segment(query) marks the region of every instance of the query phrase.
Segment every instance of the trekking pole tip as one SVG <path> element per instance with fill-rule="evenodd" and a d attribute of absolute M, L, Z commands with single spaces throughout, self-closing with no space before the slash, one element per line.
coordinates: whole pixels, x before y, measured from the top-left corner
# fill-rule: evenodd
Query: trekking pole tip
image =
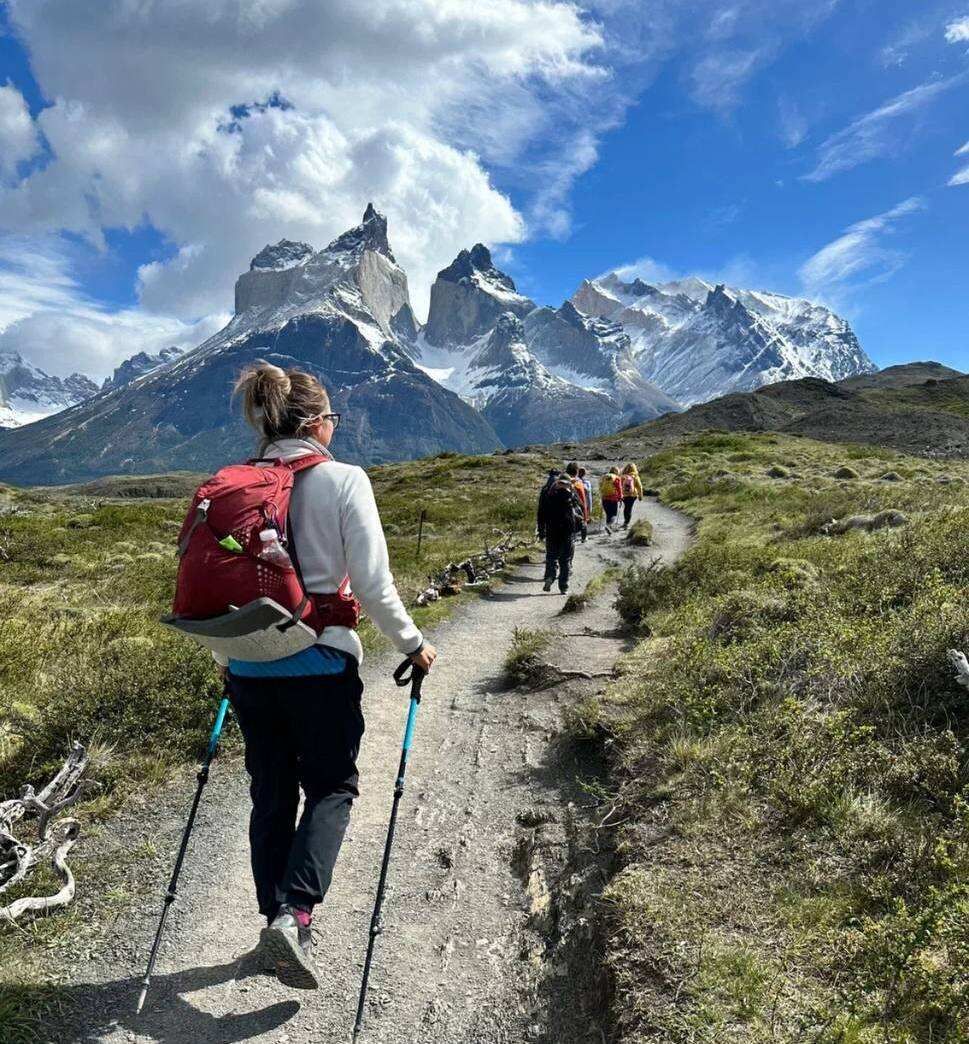
<path fill-rule="evenodd" d="M 147 996 L 148 988 L 148 984 L 144 984 L 141 989 L 136 1008 L 136 1015 L 141 1013 Z"/>

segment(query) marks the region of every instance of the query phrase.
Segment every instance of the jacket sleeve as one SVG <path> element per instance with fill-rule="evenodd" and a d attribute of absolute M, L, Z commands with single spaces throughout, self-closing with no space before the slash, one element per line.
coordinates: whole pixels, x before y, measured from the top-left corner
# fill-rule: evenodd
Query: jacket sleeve
<path fill-rule="evenodd" d="M 641 480 L 639 475 L 635 473 L 634 478 L 634 487 L 635 493 L 637 497 L 642 498 L 643 494 L 643 489 Z"/>
<path fill-rule="evenodd" d="M 416 652 L 424 639 L 401 601 L 390 570 L 388 550 L 370 480 L 362 469 L 354 469 L 344 486 L 343 502 L 341 506 L 341 533 L 352 590 L 379 631 L 392 642 L 399 651 L 406 654 Z"/>

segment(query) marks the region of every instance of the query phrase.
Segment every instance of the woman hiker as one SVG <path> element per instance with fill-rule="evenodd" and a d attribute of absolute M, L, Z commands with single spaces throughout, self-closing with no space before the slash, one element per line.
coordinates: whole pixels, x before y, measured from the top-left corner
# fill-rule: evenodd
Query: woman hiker
<path fill-rule="evenodd" d="M 617 516 L 619 506 L 623 499 L 622 485 L 617 466 L 612 466 L 600 481 L 600 495 L 605 517 L 605 533 L 611 533 Z"/>
<path fill-rule="evenodd" d="M 298 654 L 269 662 L 228 661 L 228 693 L 245 741 L 245 764 L 251 779 L 250 857 L 259 911 L 268 920 L 255 955 L 274 965 L 279 981 L 299 988 L 316 988 L 320 982 L 311 954 L 312 910 L 326 895 L 359 785 L 356 762 L 364 729 L 359 671 L 363 651 L 356 630 L 348 626 L 326 626 L 316 644 Z M 289 512 L 292 540 L 305 587 L 308 593 L 332 596 L 344 588 L 347 577 L 357 599 L 381 633 L 425 672 L 433 665 L 437 652 L 423 637 L 401 602 L 390 571 L 387 548 L 370 481 L 362 468 L 330 460 L 297 474 Z M 261 437 L 259 457 L 293 459 L 310 453 L 325 453 L 340 419 L 331 410 L 327 392 L 313 375 L 259 362 L 240 376 L 235 391 L 242 399 L 246 418 Z M 296 820 L 301 789 L 305 799 L 302 815 Z"/>
<path fill-rule="evenodd" d="M 642 499 L 643 491 L 636 463 L 629 462 L 624 466 L 621 476 L 624 510 L 623 528 L 628 528 L 631 520 L 634 505 L 636 501 Z"/>

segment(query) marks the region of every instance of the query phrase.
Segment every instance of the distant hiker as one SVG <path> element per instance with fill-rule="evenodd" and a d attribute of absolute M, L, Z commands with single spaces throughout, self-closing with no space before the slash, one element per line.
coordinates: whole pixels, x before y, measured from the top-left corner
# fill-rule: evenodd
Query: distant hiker
<path fill-rule="evenodd" d="M 591 482 L 584 467 L 579 467 L 578 472 L 578 478 L 582 481 L 586 494 L 586 502 L 589 509 L 589 517 L 591 522 L 593 502 L 593 491 Z"/>
<path fill-rule="evenodd" d="M 574 554 L 574 539 L 582 517 L 581 506 L 569 475 L 562 472 L 552 486 L 544 490 L 539 500 L 537 523 L 538 537 L 546 542 L 546 563 L 543 590 L 548 592 L 557 578 L 560 592 L 564 594 L 568 591 L 572 558 Z"/>
<path fill-rule="evenodd" d="M 581 535 L 581 542 L 585 543 L 587 539 L 588 523 L 591 519 L 591 498 L 587 493 L 586 487 L 579 476 L 579 467 L 575 461 L 567 463 L 566 473 L 570 478 L 581 508 L 581 521 L 579 527 L 579 531 Z"/>
<path fill-rule="evenodd" d="M 619 506 L 623 499 L 622 485 L 619 474 L 618 466 L 612 466 L 600 481 L 600 495 L 605 517 L 605 531 L 610 534 L 617 515 Z"/>
<path fill-rule="evenodd" d="M 362 468 L 334 461 L 327 449 L 340 417 L 331 411 L 328 395 L 315 376 L 259 362 L 240 376 L 235 390 L 242 398 L 247 419 L 261 437 L 260 457 L 291 461 L 318 453 L 325 459 L 297 474 L 289 510 L 289 547 L 309 597 L 320 606 L 324 625 L 317 644 L 284 659 L 260 662 L 228 660 L 229 695 L 245 741 L 245 764 L 251 779 L 250 855 L 259 909 L 267 921 L 257 953 L 273 963 L 281 983 L 314 989 L 320 981 L 312 960 L 310 926 L 314 907 L 326 895 L 359 785 L 356 763 L 364 727 L 359 670 L 363 650 L 355 628 L 360 604 L 392 644 L 426 672 L 434 662 L 437 652 L 422 636 L 400 600 L 389 567 L 387 547 L 369 479 Z M 296 818 L 301 788 L 306 801 L 297 827 Z"/>
<path fill-rule="evenodd" d="M 624 466 L 621 476 L 624 510 L 623 528 L 627 528 L 630 523 L 635 502 L 642 499 L 643 490 L 636 463 L 629 462 Z"/>

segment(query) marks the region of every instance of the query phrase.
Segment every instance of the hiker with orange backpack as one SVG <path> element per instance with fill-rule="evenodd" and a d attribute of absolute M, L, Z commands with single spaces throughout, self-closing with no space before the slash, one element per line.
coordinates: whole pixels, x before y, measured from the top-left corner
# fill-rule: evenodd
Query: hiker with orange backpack
<path fill-rule="evenodd" d="M 624 509 L 624 516 L 622 528 L 628 528 L 630 523 L 635 502 L 642 499 L 643 490 L 637 466 L 631 462 L 626 464 L 622 471 L 621 477 Z"/>
<path fill-rule="evenodd" d="M 581 522 L 578 530 L 583 544 L 587 541 L 588 524 L 591 519 L 591 500 L 587 494 L 586 485 L 579 476 L 579 468 L 577 462 L 573 461 L 566 464 L 566 472 L 572 483 L 581 511 Z"/>
<path fill-rule="evenodd" d="M 261 437 L 259 459 L 226 468 L 200 487 L 179 539 L 181 559 L 172 622 L 209 647 L 227 672 L 228 694 L 243 735 L 252 802 L 249 834 L 258 908 L 266 920 L 257 951 L 285 985 L 316 989 L 320 980 L 311 956 L 311 923 L 314 908 L 326 895 L 358 789 L 357 758 L 364 727 L 359 670 L 363 650 L 356 630 L 361 605 L 376 626 L 421 671 L 428 672 L 436 657 L 402 604 L 389 569 L 388 552 L 370 481 L 363 469 L 335 461 L 327 449 L 341 417 L 331 411 L 327 392 L 313 375 L 258 362 L 241 375 L 236 385 L 248 421 Z M 268 614 L 281 614 L 283 621 L 240 635 L 231 630 L 232 621 L 251 610 L 252 628 Z M 302 814 L 296 823 L 301 790 L 305 801 Z M 296 651 L 278 656 L 285 643 Z"/>
<path fill-rule="evenodd" d="M 612 466 L 607 473 L 600 479 L 600 495 L 605 518 L 604 528 L 607 534 L 611 532 L 617 516 L 619 507 L 623 499 L 623 490 L 617 466 Z"/>

